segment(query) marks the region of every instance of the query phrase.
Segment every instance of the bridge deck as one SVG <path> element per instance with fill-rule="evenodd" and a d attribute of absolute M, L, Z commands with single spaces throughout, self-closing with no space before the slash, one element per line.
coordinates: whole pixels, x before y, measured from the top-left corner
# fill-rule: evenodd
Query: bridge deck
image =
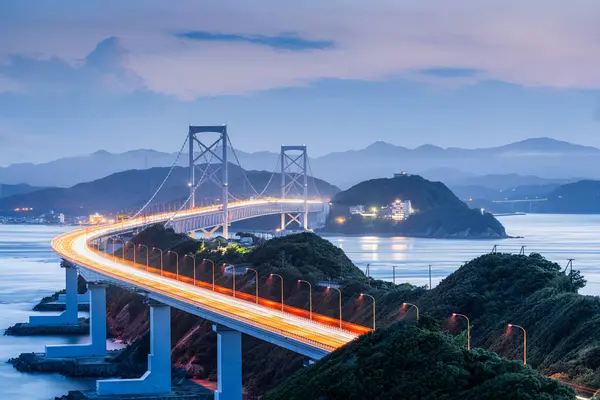
<path fill-rule="evenodd" d="M 260 305 L 203 287 L 199 287 L 145 270 L 145 265 L 134 265 L 130 262 L 117 259 L 91 249 L 88 245 L 89 240 L 106 234 L 128 229 L 137 224 L 141 225 L 141 220 L 122 223 L 116 225 L 76 230 L 57 237 L 51 244 L 58 254 L 88 271 L 96 273 L 113 281 L 119 282 L 145 290 L 170 301 L 174 306 L 204 317 L 214 316 L 219 322 L 232 327 L 241 327 L 243 332 L 283 345 L 294 350 L 298 350 L 298 345 L 309 349 L 306 354 L 326 354 L 356 338 L 358 334 L 366 332 L 368 328 L 356 326 L 355 332 L 310 320 L 294 314 L 274 309 L 266 305 L 264 299 Z M 270 340 L 269 336 L 276 337 L 284 341 Z M 157 216 L 149 220 L 164 219 L 164 216 Z M 206 212 L 214 212 L 214 208 L 208 207 Z M 149 222 L 147 217 L 143 223 Z"/>

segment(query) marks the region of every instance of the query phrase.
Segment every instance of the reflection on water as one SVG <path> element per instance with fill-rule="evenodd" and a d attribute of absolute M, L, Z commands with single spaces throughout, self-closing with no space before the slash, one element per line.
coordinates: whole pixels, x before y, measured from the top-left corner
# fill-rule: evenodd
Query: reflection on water
<path fill-rule="evenodd" d="M 600 237 L 600 215 L 532 215 L 498 217 L 510 235 L 524 237 L 515 239 L 491 240 L 451 240 L 396 237 L 352 236 L 331 236 L 327 237 L 333 244 L 341 245 L 346 254 L 363 270 L 369 263 L 371 275 L 379 279 L 392 280 L 392 266 L 396 265 L 396 282 L 406 281 L 419 285 L 428 285 L 428 265 L 432 265 L 432 284 L 436 285 L 442 279 L 464 263 L 482 254 L 490 252 L 496 243 L 499 251 L 518 253 L 522 245 L 526 246 L 526 253 L 538 252 L 547 258 L 564 266 L 568 258 L 575 258 L 574 267 L 581 270 L 588 281 L 588 286 L 581 291 L 587 294 L 600 294 L 600 253 L 598 248 Z"/>

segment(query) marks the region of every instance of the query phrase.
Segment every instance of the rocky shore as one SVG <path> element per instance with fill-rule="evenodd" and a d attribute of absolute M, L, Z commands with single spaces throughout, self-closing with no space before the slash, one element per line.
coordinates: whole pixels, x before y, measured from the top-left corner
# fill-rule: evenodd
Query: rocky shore
<path fill-rule="evenodd" d="M 46 325 L 42 326 L 38 325 L 31 325 L 28 323 L 17 323 L 14 325 L 9 327 L 5 330 L 4 335 L 17 336 L 49 335 L 83 335 L 89 333 L 89 318 L 79 318 L 79 321 L 77 325 Z"/>

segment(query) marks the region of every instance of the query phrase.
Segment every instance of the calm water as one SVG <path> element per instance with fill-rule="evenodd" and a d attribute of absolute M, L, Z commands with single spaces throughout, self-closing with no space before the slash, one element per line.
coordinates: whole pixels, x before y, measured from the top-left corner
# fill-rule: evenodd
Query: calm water
<path fill-rule="evenodd" d="M 2 335 L 5 329 L 17 322 L 26 322 L 30 315 L 41 314 L 31 311 L 32 307 L 42 298 L 64 287 L 64 272 L 59 265 L 59 259 L 51 250 L 49 244 L 52 238 L 68 229 L 58 227 L 13 225 L 0 225 L 0 399 L 5 400 L 19 399 L 40 400 L 54 399 L 55 396 L 65 394 L 70 390 L 89 388 L 94 387 L 96 381 L 67 379 L 59 375 L 39 374 L 21 374 L 4 361 L 25 352 L 43 352 L 46 344 L 87 343 L 87 336 L 75 336 L 15 337 Z M 109 348 L 116 347 L 111 342 Z"/>
<path fill-rule="evenodd" d="M 406 281 L 421 285 L 428 284 L 428 265 L 432 264 L 432 280 L 433 286 L 466 261 L 491 250 L 494 244 L 499 244 L 499 251 L 517 253 L 522 245 L 526 245 L 526 252 L 537 252 L 565 266 L 567 258 L 575 258 L 574 267 L 582 270 L 589 282 L 583 292 L 589 294 L 600 294 L 600 253 L 598 246 L 600 239 L 600 216 L 526 215 L 499 218 L 511 235 L 525 238 L 490 241 L 421 239 L 396 237 L 380 238 L 371 236 L 357 237 L 327 237 L 335 244 L 341 246 L 355 263 L 363 268 L 370 262 L 371 275 L 383 279 L 392 280 L 392 266 L 396 265 L 396 282 Z M 59 260 L 49 247 L 50 240 L 67 229 L 44 226 L 16 226 L 0 225 L 0 332 L 16 322 L 25 322 L 33 313 L 30 308 L 43 297 L 64 287 L 64 272 L 59 266 Z M 17 399 L 46 400 L 75 389 L 92 388 L 95 381 L 67 379 L 58 375 L 34 374 L 20 374 L 10 365 L 2 362 L 23 352 L 42 352 L 46 344 L 77 343 L 85 342 L 87 337 L 20 337 L 0 336 L 0 399 Z"/>
<path fill-rule="evenodd" d="M 364 270 L 366 265 L 370 264 L 371 275 L 381 279 L 392 280 L 392 266 L 396 265 L 396 282 L 409 282 L 420 285 L 429 284 L 428 264 L 432 264 L 432 285 L 435 286 L 439 281 L 459 267 L 464 262 L 491 251 L 494 245 L 498 244 L 498 251 L 518 253 L 522 245 L 526 246 L 525 253 L 538 252 L 548 259 L 565 266 L 568 258 L 574 258 L 574 269 L 580 269 L 588 281 L 588 286 L 581 291 L 586 294 L 600 294 L 600 215 L 552 215 L 532 214 L 520 216 L 507 216 L 498 218 L 506 228 L 508 234 L 512 236 L 522 236 L 522 239 L 484 240 L 452 240 L 409 238 L 400 237 L 382 238 L 371 236 L 363 236 L 343 237 L 331 236 L 327 238 L 342 248 L 355 263 Z"/>

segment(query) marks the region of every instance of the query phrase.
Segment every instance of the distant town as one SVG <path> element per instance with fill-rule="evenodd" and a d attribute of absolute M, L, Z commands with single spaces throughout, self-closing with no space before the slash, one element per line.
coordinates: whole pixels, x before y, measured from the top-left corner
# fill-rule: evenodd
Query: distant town
<path fill-rule="evenodd" d="M 93 225 L 108 223 L 113 223 L 118 219 L 124 218 L 124 216 L 107 216 L 97 213 L 85 216 L 67 216 L 63 213 L 56 213 L 52 210 L 46 213 L 36 214 L 33 208 L 27 207 L 14 209 L 13 215 L 7 216 L 0 215 L 0 224 L 18 224 L 41 225 L 61 225 L 70 226 Z"/>

